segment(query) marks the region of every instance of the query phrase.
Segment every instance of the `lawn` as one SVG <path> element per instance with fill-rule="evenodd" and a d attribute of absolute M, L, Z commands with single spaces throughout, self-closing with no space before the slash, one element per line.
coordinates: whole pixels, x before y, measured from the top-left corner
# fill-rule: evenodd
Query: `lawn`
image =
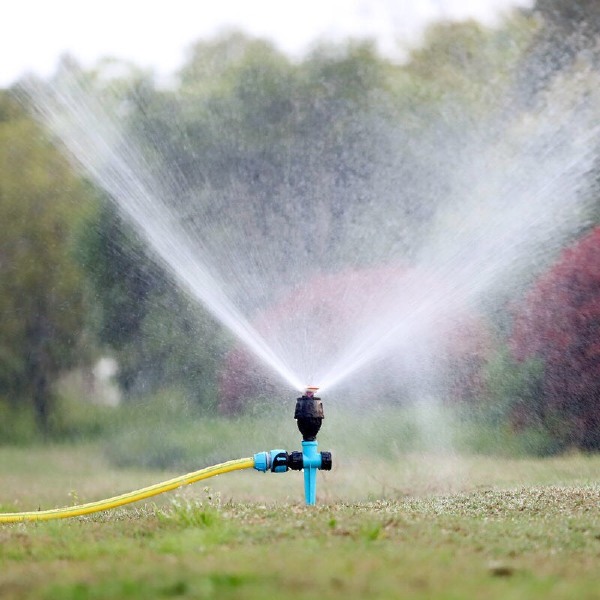
<path fill-rule="evenodd" d="M 299 472 L 278 475 L 249 472 L 233 473 L 165 495 L 152 502 L 71 520 L 0 526 L 0 598 L 70 599 L 159 598 L 448 598 L 528 598 L 600 598 L 600 489 L 596 475 L 600 470 L 600 457 L 575 455 L 543 459 L 506 459 L 408 454 L 388 464 L 338 460 L 332 473 L 320 473 L 319 506 L 307 509 L 302 503 L 302 481 Z M 3 511 L 43 508 L 90 501 L 166 479 L 175 473 L 114 469 L 93 444 L 32 449 L 0 448 L 0 502 Z"/>

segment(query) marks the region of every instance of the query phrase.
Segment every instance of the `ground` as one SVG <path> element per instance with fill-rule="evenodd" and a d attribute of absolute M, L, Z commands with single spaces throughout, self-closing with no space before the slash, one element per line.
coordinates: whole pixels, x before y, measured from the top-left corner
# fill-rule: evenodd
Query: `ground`
<path fill-rule="evenodd" d="M 163 598 L 380 598 L 591 599 L 600 597 L 600 508 L 600 457 L 577 455 L 548 459 L 493 459 L 407 455 L 391 464 L 342 463 L 320 480 L 319 505 L 308 509 L 302 503 L 302 483 L 299 473 L 277 475 L 248 472 L 230 474 L 159 497 L 157 501 L 72 520 L 0 526 L 0 598 L 70 599 Z M 113 470 L 92 445 L 37 449 L 0 449 L 0 504 L 3 511 L 50 507 L 98 499 L 168 478 L 174 473 Z"/>

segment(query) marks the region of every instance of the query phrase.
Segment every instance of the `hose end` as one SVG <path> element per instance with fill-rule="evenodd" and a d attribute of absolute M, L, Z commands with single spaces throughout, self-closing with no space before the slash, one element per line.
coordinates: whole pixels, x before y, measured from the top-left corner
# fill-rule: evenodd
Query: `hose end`
<path fill-rule="evenodd" d="M 254 454 L 254 469 L 261 472 L 266 472 L 269 467 L 270 457 L 268 452 L 261 452 Z"/>
<path fill-rule="evenodd" d="M 278 473 L 286 472 L 288 469 L 288 453 L 282 449 L 275 449 L 270 451 L 256 453 L 254 456 L 254 469 L 261 472 L 266 472 L 270 470 L 271 472 Z"/>

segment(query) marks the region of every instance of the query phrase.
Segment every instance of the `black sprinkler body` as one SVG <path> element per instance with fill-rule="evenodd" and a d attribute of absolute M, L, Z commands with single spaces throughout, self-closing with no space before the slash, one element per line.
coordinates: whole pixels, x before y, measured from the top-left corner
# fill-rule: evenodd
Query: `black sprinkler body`
<path fill-rule="evenodd" d="M 322 403 L 321 399 L 312 395 L 303 395 L 297 399 L 296 404 L 294 417 L 297 421 L 298 428 L 303 437 L 303 441 L 314 441 L 321 427 L 324 416 Z"/>

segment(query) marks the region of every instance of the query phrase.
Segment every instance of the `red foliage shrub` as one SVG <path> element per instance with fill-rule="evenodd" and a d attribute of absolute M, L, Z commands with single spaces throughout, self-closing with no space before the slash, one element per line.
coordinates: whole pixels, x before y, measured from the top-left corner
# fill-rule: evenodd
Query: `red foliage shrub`
<path fill-rule="evenodd" d="M 521 361 L 535 357 L 542 359 L 544 366 L 541 403 L 544 420 L 554 428 L 556 435 L 569 436 L 572 443 L 583 449 L 600 449 L 600 227 L 597 227 L 562 254 L 552 268 L 539 278 L 527 295 L 517 315 L 511 340 L 511 347 L 515 357 Z"/>

